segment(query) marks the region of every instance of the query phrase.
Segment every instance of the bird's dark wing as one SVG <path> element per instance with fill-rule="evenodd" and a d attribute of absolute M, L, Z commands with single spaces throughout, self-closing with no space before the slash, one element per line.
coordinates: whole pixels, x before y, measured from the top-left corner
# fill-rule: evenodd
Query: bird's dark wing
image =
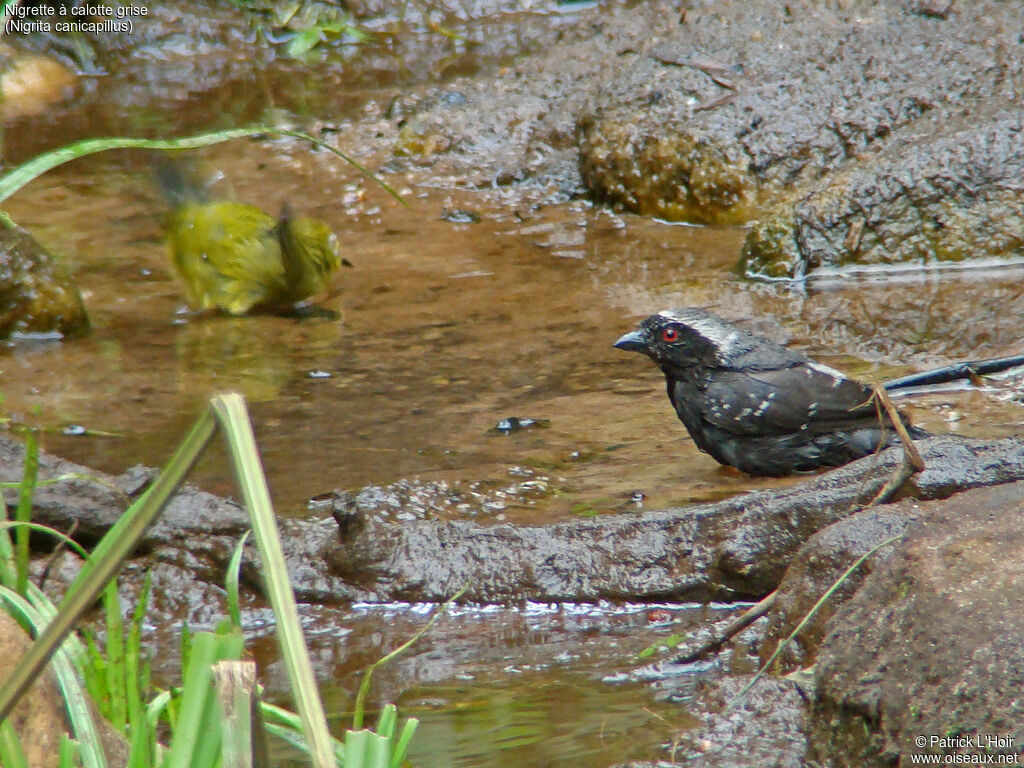
<path fill-rule="evenodd" d="M 857 425 L 865 426 L 878 421 L 878 415 L 870 387 L 850 379 L 827 367 L 812 363 L 802 363 L 791 367 L 768 370 L 717 370 L 709 379 L 705 388 L 702 415 L 707 422 L 734 434 L 764 436 L 797 432 L 823 433 Z"/>

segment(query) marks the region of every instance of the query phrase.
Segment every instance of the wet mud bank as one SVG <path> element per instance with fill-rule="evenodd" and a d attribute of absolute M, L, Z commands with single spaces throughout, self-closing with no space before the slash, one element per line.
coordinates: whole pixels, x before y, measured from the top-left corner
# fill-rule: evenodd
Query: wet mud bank
<path fill-rule="evenodd" d="M 583 194 L 626 211 L 681 221 L 709 223 L 754 223 L 743 250 L 741 268 L 753 277 L 792 278 L 836 266 L 953 263 L 971 259 L 1019 259 L 1024 253 L 1015 233 L 1023 215 L 1019 192 L 1021 123 L 1015 107 L 1024 88 L 1024 67 L 1015 8 L 1002 2 L 978 3 L 937 11 L 904 2 L 776 3 L 765 0 L 608 8 L 590 20 L 593 36 L 559 45 L 492 75 L 402 94 L 379 119 L 362 123 L 377 128 L 381 148 L 396 155 L 390 169 L 425 171 L 470 188 L 521 186 L 564 198 Z"/>
<path fill-rule="evenodd" d="M 866 506 L 902 460 L 895 448 L 810 479 L 788 489 L 748 492 L 722 502 L 645 513 L 609 515 L 539 526 L 485 525 L 467 521 L 439 520 L 387 523 L 343 513 L 332 519 L 282 521 L 284 544 L 296 590 L 304 601 L 441 602 L 467 584 L 466 602 L 512 603 L 524 600 L 587 602 L 612 599 L 624 601 L 741 599 L 762 596 L 778 587 L 794 554 L 815 534 Z M 196 580 L 219 582 L 235 542 L 247 527 L 247 516 L 235 503 L 188 487 L 174 497 L 159 522 L 145 536 L 139 552 L 162 562 L 189 562 Z M 152 473 L 139 467 L 114 478 L 44 454 L 40 464 L 40 479 L 65 478 L 39 488 L 34 504 L 34 518 L 91 544 L 114 523 L 132 496 L 144 489 Z M 902 493 L 917 499 L 941 499 L 973 487 L 997 485 L 1024 479 L 1024 443 L 1018 440 L 983 441 L 949 436 L 920 443 L 927 469 L 910 480 Z M 3 481 L 20 479 L 21 447 L 17 440 L 3 439 Z M 247 563 L 251 586 L 259 588 L 257 569 L 251 559 Z"/>

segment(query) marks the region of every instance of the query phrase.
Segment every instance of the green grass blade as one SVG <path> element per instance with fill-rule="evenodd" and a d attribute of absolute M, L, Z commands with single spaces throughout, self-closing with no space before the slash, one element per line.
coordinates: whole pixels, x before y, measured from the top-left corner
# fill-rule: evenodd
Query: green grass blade
<path fill-rule="evenodd" d="M 76 669 L 61 647 L 52 656 L 52 667 L 57 684 L 66 705 L 69 722 L 80 747 L 82 764 L 86 768 L 106 768 L 106 757 L 101 745 L 100 735 Z M 9 587 L 0 587 L 0 599 L 8 613 L 36 635 L 46 626 L 46 618 L 37 612 L 29 601 Z"/>
<path fill-rule="evenodd" d="M 90 629 L 85 632 L 87 650 L 89 662 L 86 666 L 87 672 L 84 677 L 86 689 L 101 713 L 106 711 L 111 692 L 108 679 L 106 658 L 97 645 L 94 632 Z"/>
<path fill-rule="evenodd" d="M 15 520 L 20 523 L 28 522 L 31 518 L 33 500 L 38 476 L 39 460 L 38 442 L 34 430 L 25 431 L 25 453 L 23 473 L 18 503 L 15 514 Z M 30 531 L 22 525 L 16 532 L 16 558 L 15 562 L 17 591 L 24 596 L 27 592 L 28 576 L 29 542 Z"/>
<path fill-rule="evenodd" d="M 390 661 L 405 651 L 421 638 L 447 611 L 448 607 L 468 590 L 469 584 L 466 584 L 448 600 L 437 608 L 426 624 L 408 640 L 397 648 L 369 666 L 364 676 L 357 694 L 354 706 L 353 723 L 353 730 L 358 731 L 362 729 L 365 707 L 365 701 L 369 692 L 373 673 L 377 667 Z"/>
<path fill-rule="evenodd" d="M 378 734 L 390 740 L 393 736 L 397 720 L 397 709 L 394 704 L 386 704 L 383 709 L 378 719 L 376 731 Z"/>
<path fill-rule="evenodd" d="M 57 539 L 65 546 L 71 548 L 81 557 L 87 560 L 90 554 L 79 544 L 71 538 L 58 530 L 42 524 L 30 522 L 0 521 L 0 529 L 23 528 L 33 531 L 44 533 Z M 31 594 L 31 584 L 27 592 Z M 0 505 L 1 510 L 4 505 Z"/>
<path fill-rule="evenodd" d="M 904 534 L 900 533 L 878 544 L 867 552 L 846 569 L 833 583 L 817 601 L 787 637 L 779 643 L 774 652 L 755 674 L 750 682 L 724 705 L 723 711 L 729 709 L 746 695 L 771 666 L 788 645 L 804 628 L 811 620 L 821 607 L 864 562 L 884 547 L 902 538 Z"/>
<path fill-rule="evenodd" d="M 245 545 L 252 531 L 247 531 L 242 537 L 236 546 L 233 552 L 227 568 L 226 581 L 225 587 L 227 595 L 228 608 L 232 625 L 241 629 L 241 618 L 239 588 L 241 563 Z"/>
<path fill-rule="evenodd" d="M 146 716 L 151 728 L 156 729 L 161 717 L 171 703 L 172 695 L 170 691 L 162 691 L 150 701 L 146 707 Z"/>
<path fill-rule="evenodd" d="M 14 547 L 10 537 L 9 528 L 16 524 L 9 521 L 6 503 L 0 503 L 0 584 L 16 588 L 17 580 L 16 570 L 14 566 Z M 16 484 L 20 487 L 20 483 Z"/>
<path fill-rule="evenodd" d="M 218 706 L 214 694 L 212 683 L 212 665 L 217 661 L 240 658 L 244 645 L 244 639 L 240 632 L 233 631 L 228 634 L 217 634 L 209 632 L 198 632 L 194 634 L 188 667 L 184 673 L 179 716 L 168 751 L 163 764 L 164 768 L 209 768 L 215 764 L 220 750 Z"/>
<path fill-rule="evenodd" d="M 414 718 L 410 718 L 405 721 L 400 735 L 397 741 L 392 748 L 391 760 L 389 768 L 399 768 L 403 763 L 407 749 L 418 727 L 419 721 Z"/>
<path fill-rule="evenodd" d="M 305 755 L 309 754 L 308 746 L 298 725 L 294 728 L 266 722 L 264 726 L 269 735 L 281 740 Z M 342 742 L 332 738 L 332 743 L 334 750 L 335 765 L 351 768 L 345 758 L 346 753 Z M 261 707 L 265 706 L 265 702 Z"/>
<path fill-rule="evenodd" d="M 133 726 L 131 732 L 131 739 L 129 747 L 129 754 L 125 768 L 153 768 L 156 763 L 155 749 L 156 725 L 150 728 L 143 722 L 140 727 Z"/>
<path fill-rule="evenodd" d="M 252 521 L 252 530 L 262 562 L 262 572 L 268 598 L 277 619 L 277 632 L 282 654 L 310 750 L 314 768 L 333 768 L 333 756 L 329 731 L 301 627 L 267 486 L 244 399 L 237 393 L 215 395 L 210 401 L 226 436 L 239 484 Z"/>
<path fill-rule="evenodd" d="M 126 691 L 126 660 L 124 630 L 121 612 L 121 608 L 116 579 L 110 581 L 104 591 L 104 605 L 106 617 L 106 652 L 108 679 L 108 685 L 110 693 L 109 708 L 105 715 L 117 731 L 123 733 L 127 730 L 128 719 L 125 695 Z"/>
<path fill-rule="evenodd" d="M 26 756 L 12 724 L 9 719 L 0 723 L 0 764 L 6 768 L 30 768 Z"/>
<path fill-rule="evenodd" d="M 367 735 L 367 742 L 365 760 L 367 768 L 389 768 L 389 763 L 390 743 L 388 739 L 378 734 L 371 731 L 366 731 Z"/>
<path fill-rule="evenodd" d="M 322 141 L 300 132 L 283 129 L 271 128 L 264 131 L 289 136 L 310 142 L 316 146 L 323 148 L 336 155 L 352 166 L 368 179 L 377 184 L 402 205 L 408 208 L 408 203 L 390 186 L 347 154 Z"/>
<path fill-rule="evenodd" d="M 156 140 L 122 137 L 94 138 L 80 141 L 43 153 L 16 167 L 0 178 L 0 202 L 5 200 L 16 191 L 42 174 L 71 160 L 111 149 L 128 149 L 132 148 L 158 150 L 192 149 L 267 132 L 269 129 L 242 128 L 206 133 L 191 137 L 167 140 Z"/>
<path fill-rule="evenodd" d="M 301 132 L 267 126 L 254 126 L 245 128 L 217 131 L 176 139 L 146 139 L 126 137 L 111 137 L 86 139 L 43 153 L 16 167 L 0 178 L 0 203 L 5 200 L 24 186 L 44 173 L 67 162 L 85 156 L 113 149 L 143 149 L 163 151 L 200 148 L 232 140 L 266 134 L 284 135 L 310 142 L 329 151 L 351 165 L 363 175 L 379 185 L 403 205 L 408 206 L 398 193 L 374 174 L 345 153 L 321 141 Z"/>
<path fill-rule="evenodd" d="M 217 652 L 218 636 L 208 632 L 198 632 L 194 635 L 188 668 L 183 671 L 182 692 L 178 717 L 162 768 L 188 768 L 193 765 L 193 755 L 202 732 L 204 712 L 207 700 L 211 692 L 210 669 L 216 658 Z"/>
<path fill-rule="evenodd" d="M 155 726 L 151 727 L 148 719 L 145 698 L 149 689 L 149 666 L 144 657 L 141 643 L 142 627 L 148 605 L 152 581 L 150 573 L 146 572 L 129 628 L 126 647 L 125 682 L 125 694 L 131 739 L 131 768 L 149 768 L 153 763 L 156 737 Z"/>
<path fill-rule="evenodd" d="M 79 764 L 79 752 L 77 743 L 72 740 L 64 733 L 59 749 L 58 768 L 76 768 Z"/>
<path fill-rule="evenodd" d="M 346 759 L 345 768 L 368 768 L 367 754 L 370 732 L 365 730 L 357 730 L 359 731 L 348 730 L 345 734 L 344 742 Z"/>
<path fill-rule="evenodd" d="M 162 473 L 140 499 L 130 507 L 96 547 L 91 560 L 87 562 L 70 586 L 56 615 L 23 658 L 0 690 L 0 721 L 8 716 L 16 702 L 39 673 L 55 650 L 116 573 L 149 526 L 153 522 L 201 454 L 214 432 L 215 422 L 209 411 L 205 411 Z"/>

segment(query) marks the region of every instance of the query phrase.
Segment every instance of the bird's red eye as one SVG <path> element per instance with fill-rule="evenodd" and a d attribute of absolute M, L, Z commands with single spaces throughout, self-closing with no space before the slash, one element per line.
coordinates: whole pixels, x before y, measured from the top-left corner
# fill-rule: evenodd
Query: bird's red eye
<path fill-rule="evenodd" d="M 679 337 L 679 332 L 674 328 L 665 328 L 662 333 L 662 337 L 663 341 L 667 342 L 672 343 L 677 341 Z"/>

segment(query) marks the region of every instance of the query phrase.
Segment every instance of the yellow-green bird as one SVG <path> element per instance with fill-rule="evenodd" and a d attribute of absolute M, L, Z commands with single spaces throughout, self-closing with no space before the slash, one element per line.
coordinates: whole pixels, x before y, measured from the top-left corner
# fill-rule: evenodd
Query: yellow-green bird
<path fill-rule="evenodd" d="M 174 266 L 183 279 L 191 304 L 202 310 L 218 309 L 233 315 L 243 315 L 254 308 L 281 309 L 290 307 L 326 289 L 333 274 L 341 264 L 336 237 L 328 225 L 317 219 L 294 217 L 286 205 L 277 219 L 256 207 L 229 200 L 210 199 L 207 189 L 196 182 L 178 161 L 159 159 L 156 164 L 157 181 L 173 207 L 165 220 L 166 237 Z"/>

